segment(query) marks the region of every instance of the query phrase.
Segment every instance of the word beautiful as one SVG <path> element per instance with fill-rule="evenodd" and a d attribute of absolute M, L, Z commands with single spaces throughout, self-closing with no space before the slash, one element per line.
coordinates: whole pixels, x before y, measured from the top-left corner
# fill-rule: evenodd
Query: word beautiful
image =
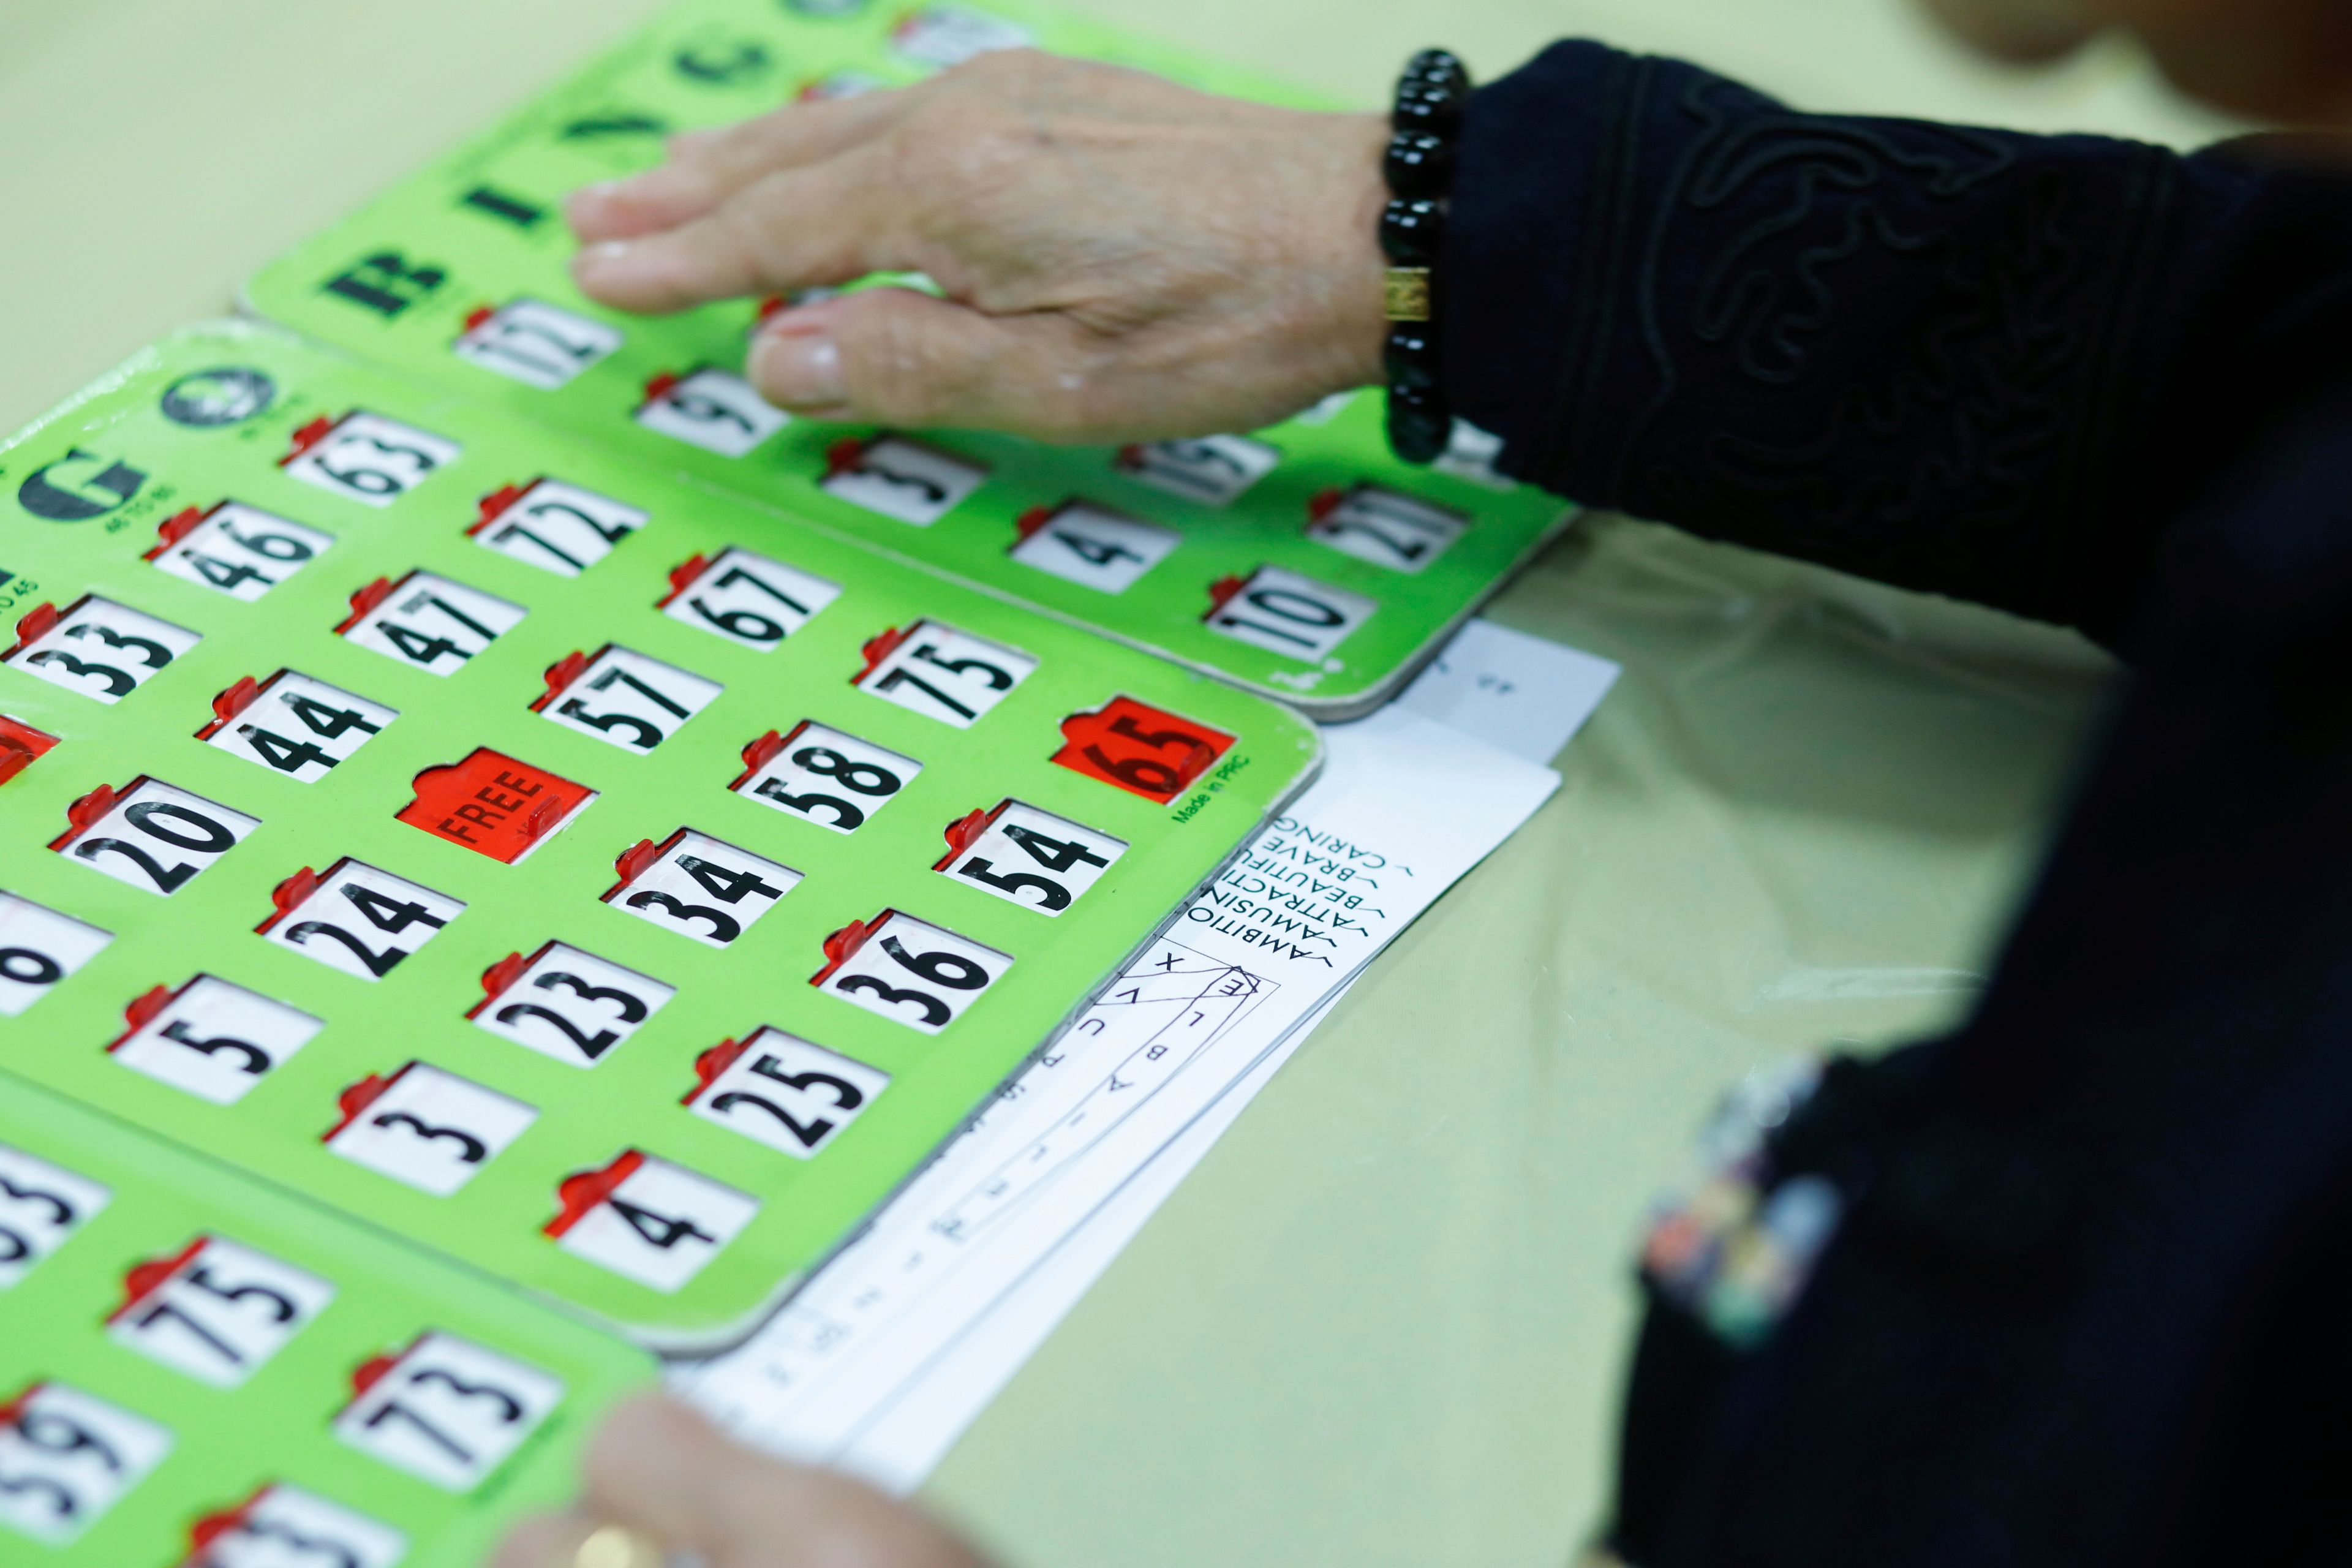
<path fill-rule="evenodd" d="M 1373 922 L 1386 918 L 1384 910 L 1365 905 L 1380 889 L 1375 873 L 1389 868 L 1388 858 L 1286 816 L 1185 912 L 1185 919 L 1287 959 L 1335 968 L 1342 935 L 1373 942 Z"/>

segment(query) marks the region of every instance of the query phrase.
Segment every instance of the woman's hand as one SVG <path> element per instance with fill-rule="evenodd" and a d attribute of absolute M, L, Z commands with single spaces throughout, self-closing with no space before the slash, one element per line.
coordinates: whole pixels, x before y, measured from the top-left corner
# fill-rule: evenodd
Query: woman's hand
<path fill-rule="evenodd" d="M 648 1395 L 617 1407 L 588 1450 L 583 1468 L 585 1496 L 573 1510 L 525 1522 L 504 1543 L 492 1568 L 663 1568 L 664 1561 L 698 1561 L 708 1568 L 986 1568 L 975 1552 L 915 1511 L 848 1478 L 763 1458 L 736 1445 L 694 1413 L 668 1400 Z M 600 1530 L 606 1532 L 593 1549 L 582 1549 Z"/>
<path fill-rule="evenodd" d="M 568 216 L 584 243 L 573 272 L 588 295 L 617 309 L 648 312 L 843 282 L 877 271 L 920 270 L 943 287 L 944 300 L 905 289 L 870 289 L 780 312 L 756 336 L 747 374 L 772 402 L 821 417 L 996 428 L 1064 441 L 1127 441 L 1255 428 L 1381 375 L 1382 261 L 1376 241 L 1386 127 L 1380 116 L 1303 113 L 1210 96 L 1135 71 L 1022 50 L 987 54 L 913 87 L 785 108 L 730 128 L 678 136 L 664 167 L 574 195 Z"/>

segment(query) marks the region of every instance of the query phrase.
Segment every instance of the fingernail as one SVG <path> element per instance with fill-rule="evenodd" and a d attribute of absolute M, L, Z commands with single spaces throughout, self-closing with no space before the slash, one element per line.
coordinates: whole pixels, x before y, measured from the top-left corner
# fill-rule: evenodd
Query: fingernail
<path fill-rule="evenodd" d="M 567 222 L 576 228 L 597 220 L 610 203 L 621 182 L 608 181 L 578 187 L 564 198 L 564 213 Z"/>
<path fill-rule="evenodd" d="M 575 274 L 592 271 L 602 271 L 625 262 L 634 247 L 630 241 L 607 239 L 583 247 L 576 257 L 573 264 Z"/>
<path fill-rule="evenodd" d="M 660 1547 L 639 1533 L 616 1525 L 604 1525 L 592 1531 L 575 1549 L 573 1560 L 576 1568 L 662 1568 L 664 1559 Z"/>
<path fill-rule="evenodd" d="M 769 398 L 786 406 L 804 408 L 839 404 L 846 396 L 838 347 L 831 338 L 819 333 L 770 331 L 761 334 L 752 350 L 748 365 L 753 384 Z"/>

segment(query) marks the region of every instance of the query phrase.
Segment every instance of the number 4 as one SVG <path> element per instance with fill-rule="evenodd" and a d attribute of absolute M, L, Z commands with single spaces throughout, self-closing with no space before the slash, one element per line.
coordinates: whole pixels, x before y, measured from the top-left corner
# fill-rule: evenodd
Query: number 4
<path fill-rule="evenodd" d="M 680 1289 L 751 1223 L 760 1208 L 756 1199 L 688 1170 L 630 1149 L 602 1172 L 583 1173 L 565 1181 L 560 1190 L 561 1213 L 546 1228 L 565 1252 L 666 1293 Z"/>
<path fill-rule="evenodd" d="M 1075 865 L 1081 863 L 1107 868 L 1108 860 L 1075 841 L 1060 840 L 1017 825 L 1010 825 L 1004 830 L 1007 837 L 1019 845 L 1037 862 L 1055 871 L 1067 871 Z"/>
<path fill-rule="evenodd" d="M 369 721 L 364 714 L 353 710 L 331 706 L 306 696 L 293 694 L 286 702 L 314 733 L 325 739 L 338 739 L 348 730 L 356 729 L 369 734 L 377 733 L 382 726 Z"/>
<path fill-rule="evenodd" d="M 446 925 L 446 920 L 434 914 L 419 902 L 397 900 L 356 883 L 347 883 L 341 889 L 347 900 L 379 930 L 393 934 L 400 934 L 411 924 L 420 922 L 436 929 Z"/>
<path fill-rule="evenodd" d="M 616 1194 L 607 1202 L 612 1210 L 651 1246 L 665 1250 L 670 1249 L 686 1238 L 716 1244 L 718 1238 L 688 1218 L 672 1218 L 657 1215 Z"/>
<path fill-rule="evenodd" d="M 268 731 L 247 726 L 241 728 L 255 753 L 278 772 L 295 773 L 307 766 L 332 767 L 336 759 L 314 742 L 288 740 Z"/>
<path fill-rule="evenodd" d="M 709 893 L 725 902 L 736 903 L 751 893 L 771 899 L 780 897 L 784 890 L 768 883 L 755 870 L 733 871 L 715 862 L 689 855 L 678 857 L 677 864 Z"/>

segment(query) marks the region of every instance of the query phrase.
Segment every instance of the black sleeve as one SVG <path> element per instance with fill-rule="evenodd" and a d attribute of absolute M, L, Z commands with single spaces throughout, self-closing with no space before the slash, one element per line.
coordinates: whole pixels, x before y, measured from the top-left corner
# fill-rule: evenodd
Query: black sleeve
<path fill-rule="evenodd" d="M 2191 510 L 2168 540 L 2134 636 L 2141 649 L 2062 834 L 1975 1013 L 1948 1039 L 1838 1069 L 1774 1137 L 1773 1177 L 1823 1176 L 1843 1196 L 1843 1223 L 1774 1334 L 1733 1351 L 1686 1323 L 1653 1320 L 1629 1396 L 1616 1542 L 1641 1568 L 2187 1568 L 2221 1562 L 2317 1565 L 2352 1555 L 2352 1356 L 2343 1324 L 2352 1285 L 2352 399 L 2251 450 L 2217 506 Z"/>
<path fill-rule="evenodd" d="M 2120 639 L 2165 531 L 2254 439 L 2352 364 L 2352 177 L 2237 145 L 2189 157 L 2126 142 L 1801 113 L 1692 66 L 1570 41 L 1475 94 L 1466 121 L 1439 283 L 1444 288 L 1444 380 L 1456 413 L 1504 437 L 1506 470 L 1581 500 L 1895 583 L 1962 596 Z"/>

